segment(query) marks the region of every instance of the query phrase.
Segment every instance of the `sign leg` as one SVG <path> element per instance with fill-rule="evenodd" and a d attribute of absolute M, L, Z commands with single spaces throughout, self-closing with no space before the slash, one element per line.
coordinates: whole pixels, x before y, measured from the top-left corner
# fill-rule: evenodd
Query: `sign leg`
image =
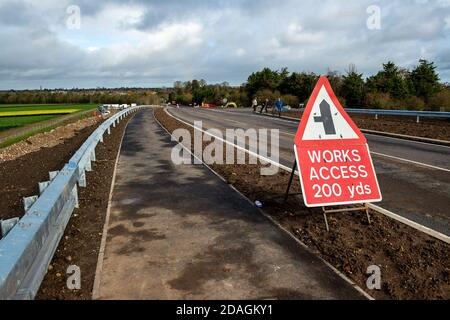
<path fill-rule="evenodd" d="M 324 218 L 327 231 L 327 232 L 331 231 L 329 229 L 329 226 L 326 213 L 325 210 L 325 208 L 323 208 L 324 212 L 323 213 Z"/>
<path fill-rule="evenodd" d="M 367 204 L 365 204 L 365 209 L 369 225 L 371 225 L 371 220 L 369 212 L 369 208 Z"/>
<path fill-rule="evenodd" d="M 284 201 L 285 202 L 287 201 L 289 194 L 293 179 L 294 175 L 295 175 L 295 171 L 297 167 L 297 163 L 295 159 L 294 163 L 290 177 L 287 189 L 285 194 Z"/>

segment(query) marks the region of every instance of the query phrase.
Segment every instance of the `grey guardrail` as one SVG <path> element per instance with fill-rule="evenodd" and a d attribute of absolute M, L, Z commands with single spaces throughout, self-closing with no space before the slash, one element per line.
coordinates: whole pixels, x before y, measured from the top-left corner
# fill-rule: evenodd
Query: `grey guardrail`
<path fill-rule="evenodd" d="M 61 171 L 53 175 L 53 179 L 45 184 L 45 188 L 38 198 L 33 197 L 25 214 L 4 238 L 0 240 L 0 300 L 13 299 L 11 300 L 33 299 L 37 293 L 56 249 L 70 218 L 74 208 L 78 207 L 78 199 L 77 186 L 86 187 L 86 171 L 91 171 L 91 161 L 95 161 L 95 149 L 99 142 L 103 142 L 103 137 L 105 132 L 111 133 L 111 126 L 115 127 L 125 116 L 142 108 L 138 106 L 124 110 L 114 115 L 98 127 L 68 162 Z"/>
<path fill-rule="evenodd" d="M 364 109 L 344 108 L 348 113 L 361 114 L 381 115 L 400 116 L 407 116 L 421 118 L 437 118 L 450 119 L 450 112 L 423 111 L 396 110 L 371 109 Z"/>

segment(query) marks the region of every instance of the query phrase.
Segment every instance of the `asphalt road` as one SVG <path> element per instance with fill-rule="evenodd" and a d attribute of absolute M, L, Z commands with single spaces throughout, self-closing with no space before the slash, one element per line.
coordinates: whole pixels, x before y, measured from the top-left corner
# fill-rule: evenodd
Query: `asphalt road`
<path fill-rule="evenodd" d="M 436 145 L 374 135 L 366 134 L 383 196 L 383 201 L 377 205 L 416 222 L 450 236 L 450 147 Z M 201 120 L 205 129 L 214 128 L 223 131 L 228 128 L 233 129 L 239 128 L 244 129 L 255 128 L 280 129 L 279 149 L 280 153 L 280 163 L 291 167 L 294 161 L 293 140 L 298 127 L 298 122 L 267 117 L 252 113 L 250 110 L 210 110 L 187 108 L 173 109 L 169 111 L 179 118 L 191 124 L 195 121 Z"/>

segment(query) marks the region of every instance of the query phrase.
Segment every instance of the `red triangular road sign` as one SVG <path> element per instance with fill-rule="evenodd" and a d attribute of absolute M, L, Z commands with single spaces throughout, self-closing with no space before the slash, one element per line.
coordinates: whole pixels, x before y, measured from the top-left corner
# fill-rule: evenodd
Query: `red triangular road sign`
<path fill-rule="evenodd" d="M 316 85 L 305 109 L 295 139 L 295 145 L 300 146 L 310 146 L 343 145 L 366 144 L 366 139 L 346 112 L 337 99 L 326 76 L 322 76 Z"/>
<path fill-rule="evenodd" d="M 337 99 L 327 78 L 321 76 L 314 90 L 303 115 L 295 139 L 295 154 L 300 173 L 300 181 L 305 204 L 310 207 L 342 205 L 367 202 L 380 202 L 382 198 L 366 139 L 345 111 Z"/>

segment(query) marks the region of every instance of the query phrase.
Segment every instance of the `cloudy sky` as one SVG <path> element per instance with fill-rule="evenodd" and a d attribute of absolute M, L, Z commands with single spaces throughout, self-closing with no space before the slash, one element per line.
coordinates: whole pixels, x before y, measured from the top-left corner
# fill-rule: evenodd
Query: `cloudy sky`
<path fill-rule="evenodd" d="M 354 63 L 360 72 L 367 76 L 377 71 L 383 62 L 391 60 L 404 67 L 413 67 L 422 57 L 436 62 L 442 81 L 450 81 L 450 0 L 373 0 L 369 1 L 307 0 L 147 0 L 124 1 L 58 0 L 0 0 L 0 89 L 80 87 L 153 86 L 171 86 L 174 81 L 201 78 L 213 83 L 227 81 L 232 84 L 243 83 L 250 73 L 266 66 L 277 69 L 287 67 L 292 71 L 310 71 L 323 74 L 329 69 L 345 72 L 350 63 Z"/>

